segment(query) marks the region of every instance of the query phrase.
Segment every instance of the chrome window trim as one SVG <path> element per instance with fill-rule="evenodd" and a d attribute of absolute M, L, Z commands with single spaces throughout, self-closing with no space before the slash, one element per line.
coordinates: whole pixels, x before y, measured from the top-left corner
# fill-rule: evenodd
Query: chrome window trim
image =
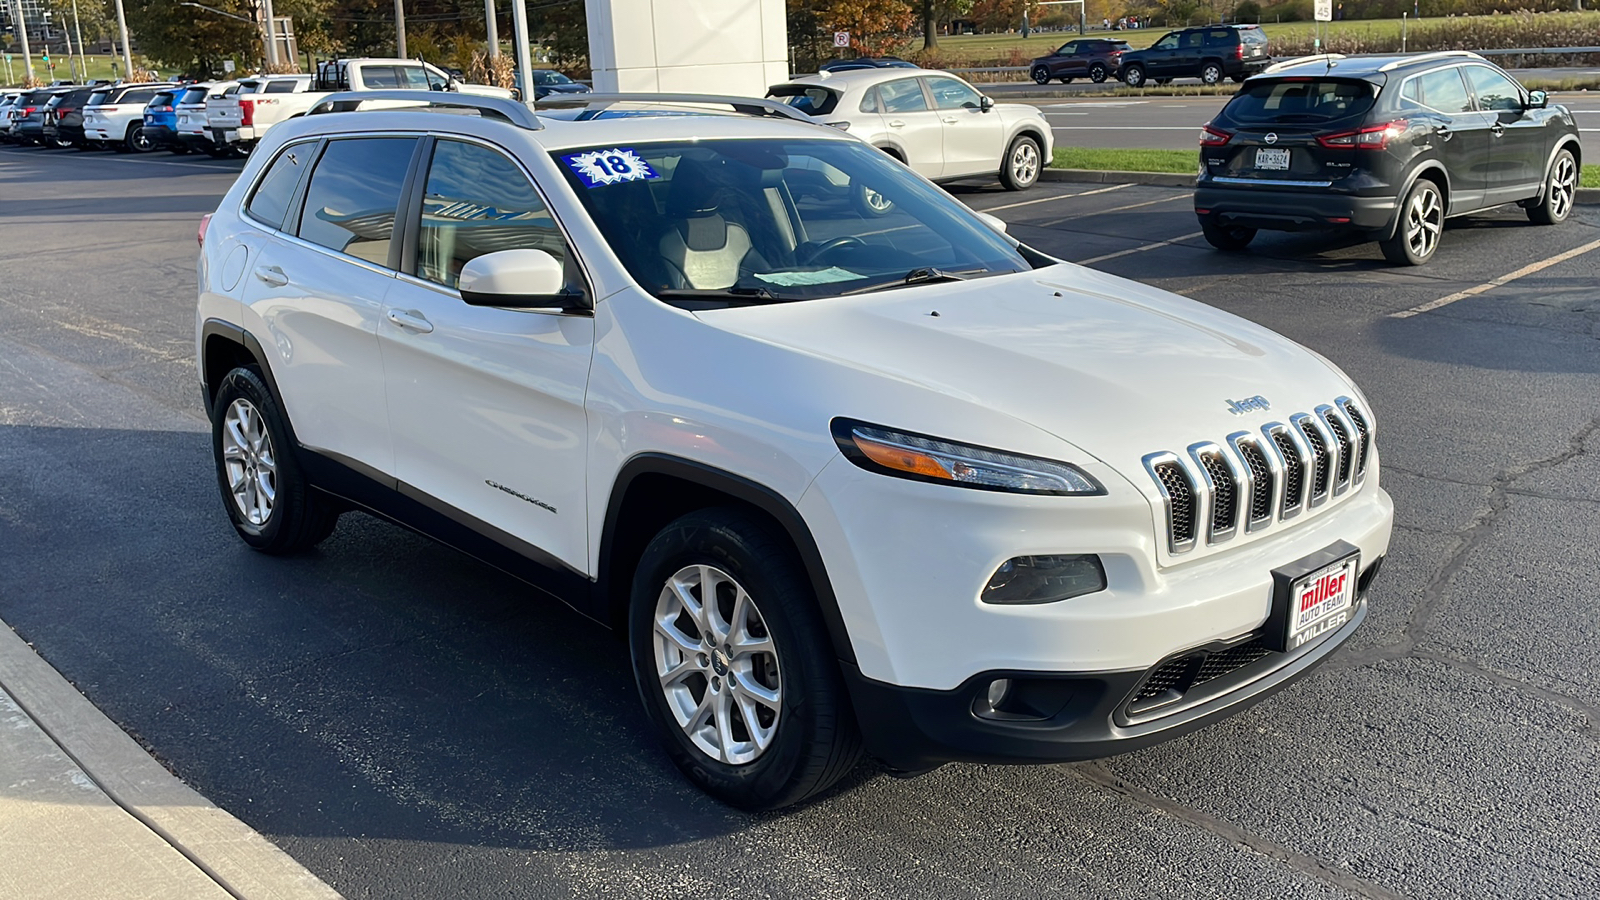
<path fill-rule="evenodd" d="M 1200 516 L 1204 507 L 1198 482 L 1178 455 L 1169 451 L 1162 451 L 1146 455 L 1142 461 L 1162 500 L 1163 522 L 1166 534 L 1166 541 L 1169 553 L 1174 556 L 1190 551 L 1197 545 L 1200 532 Z M 1175 465 L 1183 472 L 1195 497 L 1195 525 L 1191 538 L 1180 543 L 1174 539 L 1173 518 L 1173 499 L 1157 471 L 1158 467 L 1167 464 Z"/>
<path fill-rule="evenodd" d="M 1246 533 L 1255 533 L 1270 528 L 1278 518 L 1284 486 L 1283 468 L 1276 454 L 1267 449 L 1263 440 L 1251 432 L 1241 431 L 1228 435 L 1226 440 L 1250 476 L 1250 495 L 1243 518 Z M 1261 487 L 1256 482 L 1242 448 L 1247 443 L 1255 447 L 1261 454 L 1267 466 L 1271 483 L 1267 487 L 1270 492 L 1267 516 L 1258 519 L 1249 511 L 1253 509 L 1255 492 Z"/>

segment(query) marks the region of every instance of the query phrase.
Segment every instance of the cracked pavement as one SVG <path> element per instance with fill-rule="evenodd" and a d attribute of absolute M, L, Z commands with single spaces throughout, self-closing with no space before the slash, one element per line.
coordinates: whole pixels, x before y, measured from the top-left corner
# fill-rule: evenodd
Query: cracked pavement
<path fill-rule="evenodd" d="M 1384 266 L 1375 245 L 1311 235 L 1265 235 L 1244 255 L 1221 255 L 1200 244 L 1182 190 L 1140 187 L 1071 199 L 1072 185 L 1041 184 L 1027 199 L 1060 198 L 1000 212 L 1021 239 L 1070 260 L 1168 242 L 1097 265 L 1260 321 L 1320 351 L 1358 380 L 1376 413 L 1384 483 L 1397 502 L 1397 531 L 1363 628 L 1329 663 L 1286 691 L 1212 727 L 1158 747 L 1092 763 L 1026 768 L 953 765 L 908 781 L 864 767 L 831 796 L 786 814 L 751 816 L 719 806 L 684 783 L 657 749 L 637 706 L 622 647 L 607 634 L 473 561 L 384 523 L 349 515 L 317 554 L 264 559 L 233 538 L 218 502 L 191 360 L 194 227 L 230 182 L 238 164 L 0 148 L 0 544 L 0 616 L 173 771 L 350 897 L 666 897 L 1591 898 L 1600 895 L 1600 768 L 1595 723 L 1600 704 L 1600 618 L 1592 598 L 1600 569 L 1600 350 L 1595 335 L 1600 251 L 1409 320 L 1389 316 L 1595 239 L 1600 210 L 1586 205 L 1562 228 L 1531 228 L 1516 209 L 1453 222 L 1432 265 L 1407 271 Z M 1015 203 L 1015 196 L 984 186 L 954 192 L 978 210 Z"/>

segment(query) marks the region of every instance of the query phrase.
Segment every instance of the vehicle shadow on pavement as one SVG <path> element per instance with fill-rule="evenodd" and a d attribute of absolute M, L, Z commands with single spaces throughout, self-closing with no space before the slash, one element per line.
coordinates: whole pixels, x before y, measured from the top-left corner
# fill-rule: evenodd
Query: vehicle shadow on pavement
<path fill-rule="evenodd" d="M 294 838 L 374 838 L 557 851 L 652 847 L 738 831 L 761 819 L 722 806 L 685 782 L 660 749 L 639 704 L 624 645 L 616 636 L 538 591 L 446 547 L 365 515 L 349 513 L 317 551 L 279 559 L 250 551 L 232 533 L 218 497 L 207 434 L 0 425 L 0 544 L 9 563 L 0 569 L 0 615 L 109 716 L 205 797 L 292 849 Z M 876 777 L 866 765 L 824 801 Z"/>

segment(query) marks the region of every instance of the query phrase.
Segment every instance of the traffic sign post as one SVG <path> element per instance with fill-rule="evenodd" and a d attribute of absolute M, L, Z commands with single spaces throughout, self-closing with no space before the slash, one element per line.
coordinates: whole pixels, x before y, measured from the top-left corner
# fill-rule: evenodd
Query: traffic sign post
<path fill-rule="evenodd" d="M 1324 43 L 1322 39 L 1323 31 L 1323 23 L 1333 21 L 1333 0 L 1314 0 L 1314 19 L 1317 23 L 1317 36 L 1315 40 L 1315 49 L 1320 51 Z"/>
<path fill-rule="evenodd" d="M 850 42 L 849 32 L 845 31 L 835 31 L 833 37 L 833 45 L 838 48 L 844 48 L 849 46 Z"/>

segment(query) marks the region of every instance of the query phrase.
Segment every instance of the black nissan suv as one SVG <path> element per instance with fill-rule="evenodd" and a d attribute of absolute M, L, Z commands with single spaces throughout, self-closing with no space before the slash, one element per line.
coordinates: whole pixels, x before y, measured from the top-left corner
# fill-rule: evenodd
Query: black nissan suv
<path fill-rule="evenodd" d="M 1213 25 L 1168 32 L 1147 49 L 1130 51 L 1121 55 L 1118 77 L 1130 87 L 1139 88 L 1152 81 L 1163 85 L 1175 78 L 1194 77 L 1209 85 L 1217 84 L 1227 77 L 1239 83 L 1272 64 L 1266 33 L 1257 25 Z"/>
<path fill-rule="evenodd" d="M 1248 81 L 1201 133 L 1195 208 L 1207 240 L 1220 250 L 1241 250 L 1259 230 L 1353 230 L 1372 236 L 1392 263 L 1420 265 L 1434 255 L 1446 218 L 1515 202 L 1535 224 L 1557 224 L 1569 216 L 1578 186 L 1582 152 L 1573 115 L 1565 107 L 1548 104 L 1544 91 L 1527 91 L 1502 70 L 1469 51 L 1448 51 L 1412 56 L 1350 58 L 1312 57 L 1279 66 Z"/>

